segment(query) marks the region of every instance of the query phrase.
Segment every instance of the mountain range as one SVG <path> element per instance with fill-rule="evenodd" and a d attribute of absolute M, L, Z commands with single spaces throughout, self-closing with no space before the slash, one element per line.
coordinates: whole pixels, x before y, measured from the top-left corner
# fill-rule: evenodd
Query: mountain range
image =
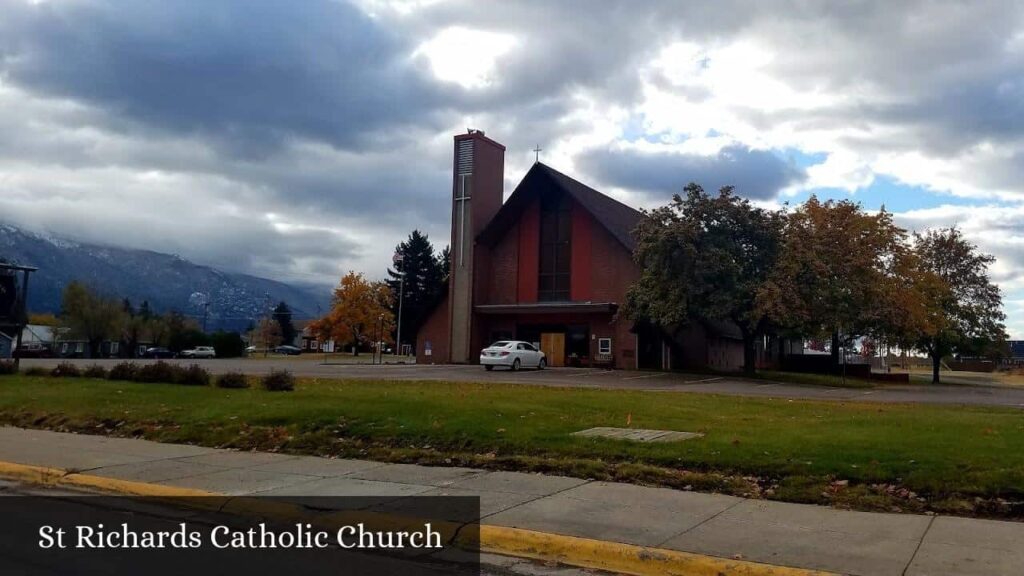
<path fill-rule="evenodd" d="M 0 260 L 40 268 L 30 278 L 28 309 L 34 313 L 56 313 L 60 310 L 62 289 L 73 281 L 81 281 L 106 296 L 129 299 L 136 307 L 146 300 L 155 312 L 175 310 L 202 321 L 205 312 L 207 329 L 244 330 L 282 300 L 291 308 L 295 320 L 312 318 L 329 307 L 330 295 L 328 289 L 295 286 L 269 279 L 229 272 L 191 262 L 178 256 L 150 251 L 84 243 L 21 229 L 11 225 L 0 224 Z"/>

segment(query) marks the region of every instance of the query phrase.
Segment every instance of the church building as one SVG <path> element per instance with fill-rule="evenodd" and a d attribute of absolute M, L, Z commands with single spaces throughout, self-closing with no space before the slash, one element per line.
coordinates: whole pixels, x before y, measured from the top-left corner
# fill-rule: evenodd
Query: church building
<path fill-rule="evenodd" d="M 454 137 L 453 182 L 451 197 L 451 266 L 447 296 L 434 308 L 417 334 L 417 363 L 478 363 L 481 349 L 498 340 L 513 339 L 535 343 L 546 355 L 549 366 L 599 366 L 626 369 L 666 369 L 692 367 L 739 370 L 744 357 L 739 332 L 734 327 L 695 324 L 672 338 L 617 314 L 631 284 L 640 276 L 632 255 L 636 243 L 632 233 L 642 217 L 640 212 L 538 161 L 528 170 L 507 201 L 503 202 L 505 147 L 476 129 Z"/>

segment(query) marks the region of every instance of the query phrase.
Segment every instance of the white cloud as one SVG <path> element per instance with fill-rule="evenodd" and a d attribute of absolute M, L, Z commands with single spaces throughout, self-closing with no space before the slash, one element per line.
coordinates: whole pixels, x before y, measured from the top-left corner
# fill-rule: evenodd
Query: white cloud
<path fill-rule="evenodd" d="M 514 48 L 516 41 L 513 35 L 456 27 L 445 28 L 432 38 L 421 44 L 414 53 L 414 57 L 424 56 L 429 63 L 433 73 L 440 80 L 457 84 L 468 89 L 476 89 L 490 87 L 495 83 L 498 77 L 495 73 L 496 64 L 500 58 Z"/>

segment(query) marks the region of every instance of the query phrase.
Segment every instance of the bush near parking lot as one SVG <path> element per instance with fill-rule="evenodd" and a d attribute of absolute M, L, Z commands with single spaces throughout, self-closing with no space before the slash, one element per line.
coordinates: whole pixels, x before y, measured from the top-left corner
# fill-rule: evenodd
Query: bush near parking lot
<path fill-rule="evenodd" d="M 295 387 L 295 380 L 292 374 L 286 370 L 272 370 L 267 376 L 263 377 L 262 382 L 264 389 L 271 391 L 293 391 Z"/>
<path fill-rule="evenodd" d="M 246 375 L 240 372 L 228 372 L 217 377 L 216 382 L 216 386 L 220 388 L 235 389 L 240 389 L 249 388 L 250 384 Z"/>
<path fill-rule="evenodd" d="M 208 386 L 210 382 L 210 375 L 207 370 L 197 365 L 193 364 L 186 368 L 176 367 L 178 370 L 174 383 L 198 386 Z"/>
<path fill-rule="evenodd" d="M 131 381 L 136 379 L 136 375 L 138 371 L 138 367 L 136 364 L 129 362 L 120 362 L 113 367 L 109 372 L 107 377 L 111 380 L 124 380 Z"/>
<path fill-rule="evenodd" d="M 141 382 L 152 383 L 174 383 L 178 377 L 178 372 L 179 368 L 163 361 L 158 361 L 151 364 L 146 364 L 138 367 L 133 380 Z"/>
<path fill-rule="evenodd" d="M 108 372 L 103 366 L 96 364 L 92 364 L 84 369 L 82 373 L 84 377 L 90 378 L 107 379 Z"/>
<path fill-rule="evenodd" d="M 29 376 L 37 377 L 42 376 L 51 376 L 51 371 L 44 367 L 40 366 L 33 366 L 28 368 L 24 371 L 24 375 Z"/>
<path fill-rule="evenodd" d="M 144 365 L 136 370 L 133 380 L 141 382 L 154 383 L 168 383 L 190 385 L 205 386 L 209 385 L 210 375 L 208 371 L 195 364 L 186 367 L 161 361 L 155 363 Z"/>
<path fill-rule="evenodd" d="M 62 362 L 55 367 L 51 372 L 50 375 L 56 377 L 81 377 L 81 372 L 75 364 L 68 362 Z"/>
<path fill-rule="evenodd" d="M 0 361 L 0 375 L 10 375 L 17 374 L 18 370 L 14 362 L 12 361 Z"/>

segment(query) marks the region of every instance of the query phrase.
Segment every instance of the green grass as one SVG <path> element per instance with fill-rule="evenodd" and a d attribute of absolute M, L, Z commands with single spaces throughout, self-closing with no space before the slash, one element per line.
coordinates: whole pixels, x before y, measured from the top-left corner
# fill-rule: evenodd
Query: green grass
<path fill-rule="evenodd" d="M 1024 412 L 1015 409 L 823 402 L 659 392 L 573 389 L 472 383 L 301 380 L 295 393 L 272 393 L 257 389 L 236 390 L 82 379 L 0 376 L 0 422 L 25 426 L 142 437 L 163 441 L 424 463 L 554 472 L 584 477 L 693 488 L 795 501 L 829 503 L 863 509 L 931 510 L 1006 517 L 1021 515 L 1024 487 Z M 592 426 L 634 427 L 703 432 L 704 438 L 675 443 L 651 444 L 574 437 L 569 434 Z"/>

